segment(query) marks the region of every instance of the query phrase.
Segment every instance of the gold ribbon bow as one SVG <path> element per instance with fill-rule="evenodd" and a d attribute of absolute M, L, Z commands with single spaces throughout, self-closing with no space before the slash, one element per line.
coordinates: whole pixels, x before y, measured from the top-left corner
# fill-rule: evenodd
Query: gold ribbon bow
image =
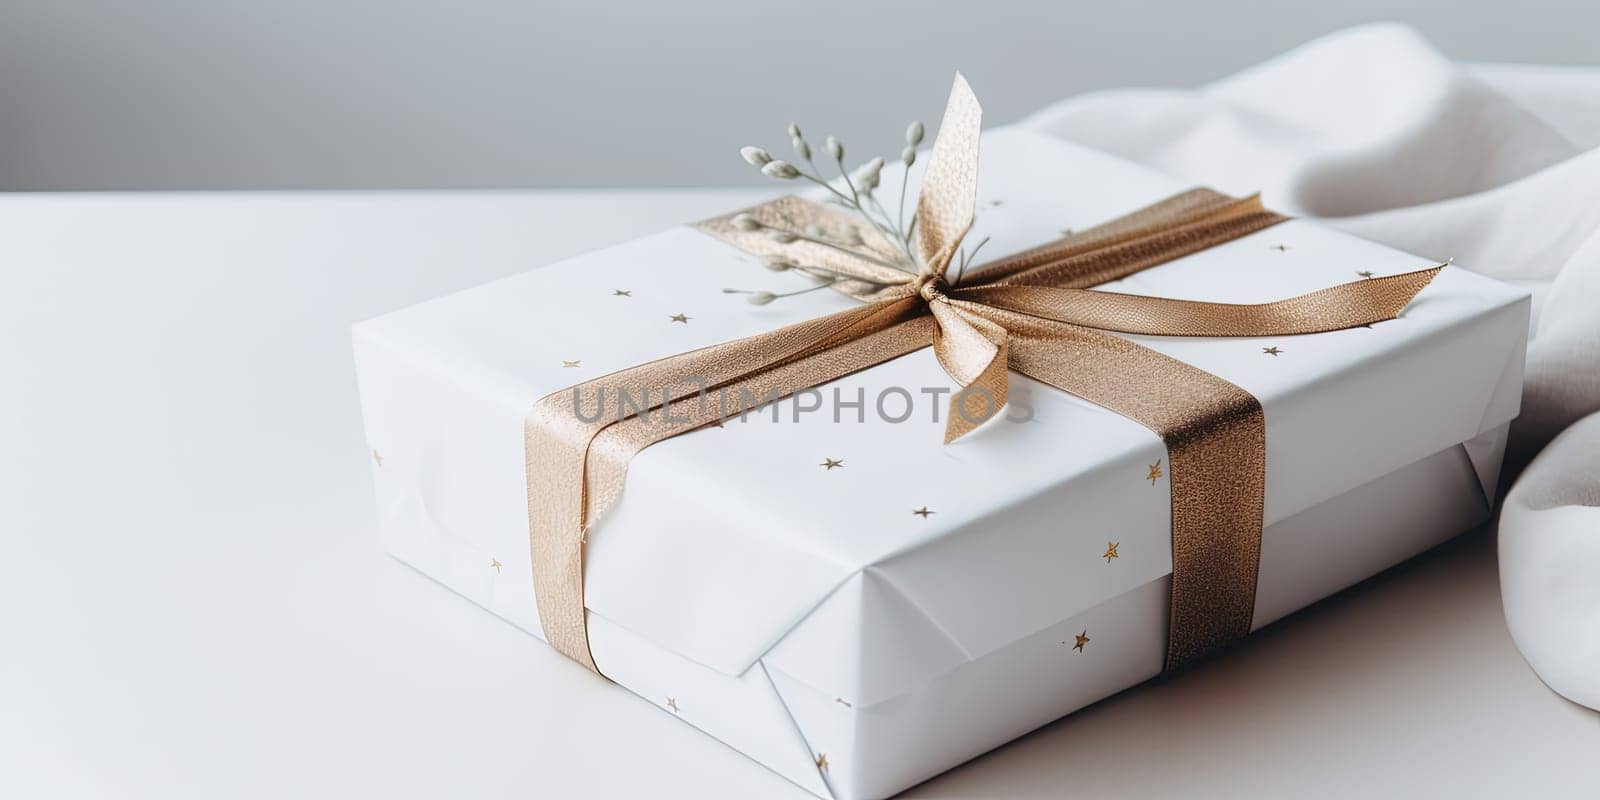
<path fill-rule="evenodd" d="M 1270 303 L 1243 306 L 1092 291 L 1088 288 L 1244 235 L 1287 219 L 1263 208 L 1258 198 L 1234 199 L 1204 189 L 1186 192 L 1101 226 L 983 266 L 952 287 L 946 272 L 974 218 L 981 108 L 964 79 L 957 75 L 920 193 L 915 215 L 918 273 L 914 276 L 817 241 L 780 242 L 734 225 L 732 214 L 699 224 L 700 229 L 756 255 L 788 254 L 850 277 L 834 287 L 866 303 L 846 311 L 633 367 L 547 396 L 539 401 L 524 425 L 532 561 L 539 616 L 548 643 L 597 673 L 588 643 L 583 595 L 584 534 L 620 496 L 629 461 L 646 446 L 721 420 L 728 411 L 702 401 L 709 390 L 770 399 L 826 383 L 930 345 L 945 371 L 964 388 L 951 397 L 944 440 L 955 441 L 997 413 L 1005 402 L 1010 369 L 1138 421 L 1165 441 L 1171 490 L 1173 566 L 1167 669 L 1173 669 L 1250 632 L 1262 526 L 1265 471 L 1265 424 L 1258 399 L 1226 380 L 1113 334 L 1225 337 L 1307 334 L 1365 325 L 1394 318 L 1442 267 L 1349 283 Z M 744 211 L 765 225 L 842 224 L 844 213 L 792 196 Z M 578 414 L 579 398 L 593 398 L 598 409 Z M 863 243 L 870 250 L 889 246 L 882 236 Z M 645 409 L 628 404 L 639 397 L 651 397 Z"/>

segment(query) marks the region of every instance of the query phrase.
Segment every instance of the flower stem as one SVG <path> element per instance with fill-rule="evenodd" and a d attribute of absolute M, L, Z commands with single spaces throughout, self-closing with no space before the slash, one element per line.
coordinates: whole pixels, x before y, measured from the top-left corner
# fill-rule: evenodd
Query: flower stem
<path fill-rule="evenodd" d="M 909 247 L 909 237 L 897 226 L 891 231 L 884 231 L 891 234 L 890 238 L 897 243 L 910 261 L 915 264 L 917 260 L 915 255 L 911 251 Z M 887 225 L 889 218 L 886 210 L 873 194 L 868 194 L 869 199 L 882 217 Z"/>
<path fill-rule="evenodd" d="M 851 194 L 847 195 L 839 191 L 829 182 L 802 170 L 800 176 L 826 189 L 837 197 L 847 206 L 856 211 L 875 229 L 892 241 L 900 240 L 899 234 L 872 216 L 859 202 L 859 195 L 846 174 L 845 183 L 851 187 Z M 910 259 L 909 264 L 915 264 L 915 259 L 908 247 L 904 250 Z M 884 264 L 908 272 L 914 271 L 903 266 Z"/>
<path fill-rule="evenodd" d="M 824 246 L 874 264 L 910 274 L 914 274 L 906 266 L 883 260 L 830 241 L 808 235 L 802 232 L 789 229 L 777 229 L 794 236 L 798 239 Z"/>
<path fill-rule="evenodd" d="M 902 185 L 900 191 L 896 230 L 902 233 L 902 239 L 905 243 L 905 247 L 909 248 L 909 232 L 905 232 L 904 221 L 904 209 L 910 168 L 908 164 L 902 171 Z"/>
<path fill-rule="evenodd" d="M 951 283 L 952 286 L 958 286 L 960 283 L 968 266 L 975 260 L 978 253 L 989 240 L 990 237 L 984 237 L 969 254 L 963 246 L 960 251 L 960 258 L 957 275 Z"/>

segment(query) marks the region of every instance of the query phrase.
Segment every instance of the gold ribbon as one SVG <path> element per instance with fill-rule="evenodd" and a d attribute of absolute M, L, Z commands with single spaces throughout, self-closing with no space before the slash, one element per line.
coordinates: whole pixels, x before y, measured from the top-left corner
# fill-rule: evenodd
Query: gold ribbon
<path fill-rule="evenodd" d="M 1197 337 L 1309 334 L 1392 320 L 1435 275 L 1439 268 L 1339 285 L 1289 299 L 1254 305 L 1208 303 L 1093 291 L 1085 289 L 1274 225 L 1286 218 L 1262 208 L 1258 198 L 1234 199 L 1204 189 L 1185 192 L 1109 223 L 986 265 L 953 287 L 944 276 L 974 217 L 981 109 L 966 82 L 957 75 L 916 208 L 916 276 L 818 241 L 782 242 L 733 225 L 734 214 L 701 223 L 698 228 L 758 256 L 782 253 L 851 277 L 835 286 L 864 305 L 773 331 L 650 362 L 551 394 L 538 402 L 524 424 L 532 562 L 538 610 L 545 637 L 557 650 L 598 673 L 588 643 L 583 595 L 583 552 L 586 532 L 620 496 L 628 464 L 646 446 L 721 420 L 729 411 L 702 401 L 708 392 L 768 399 L 826 383 L 930 345 L 945 371 L 964 388 L 951 398 L 944 441 L 959 439 L 998 412 L 1005 403 L 1008 371 L 1015 371 L 1128 417 L 1157 433 L 1165 442 L 1171 491 L 1173 571 L 1166 669 L 1174 669 L 1250 632 L 1261 540 L 1265 471 L 1265 426 L 1260 402 L 1241 387 L 1113 333 Z M 744 211 L 767 225 L 835 227 L 848 221 L 845 213 L 797 198 L 786 198 Z M 862 247 L 882 254 L 894 244 L 868 230 Z M 577 398 L 593 398 L 597 408 L 578 414 Z M 649 396 L 646 409 L 628 403 Z"/>

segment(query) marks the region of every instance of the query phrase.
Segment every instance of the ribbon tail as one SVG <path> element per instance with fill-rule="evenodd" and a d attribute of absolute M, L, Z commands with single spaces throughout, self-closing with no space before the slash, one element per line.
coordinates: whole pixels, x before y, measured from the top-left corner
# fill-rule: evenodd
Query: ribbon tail
<path fill-rule="evenodd" d="M 1004 327 L 971 311 L 956 307 L 941 297 L 929 302 L 936 323 L 933 347 L 940 364 L 963 388 L 952 395 L 949 405 L 944 441 L 949 444 L 980 426 L 999 412 L 1007 402 L 1008 386 L 1009 336 Z"/>
<path fill-rule="evenodd" d="M 989 306 L 1041 319 L 1130 334 L 1195 337 L 1243 337 L 1309 334 L 1357 327 L 1394 319 L 1443 268 L 1443 264 L 1432 268 L 1338 285 L 1290 298 L 1261 304 L 1226 304 L 1043 286 L 1005 285 L 956 289 L 953 302 L 964 308 Z"/>
<path fill-rule="evenodd" d="M 967 385 L 952 397 L 949 406 L 944 441 L 948 445 L 969 433 L 997 414 L 1007 404 L 1009 347 L 1007 343 L 1002 342 L 975 381 Z"/>

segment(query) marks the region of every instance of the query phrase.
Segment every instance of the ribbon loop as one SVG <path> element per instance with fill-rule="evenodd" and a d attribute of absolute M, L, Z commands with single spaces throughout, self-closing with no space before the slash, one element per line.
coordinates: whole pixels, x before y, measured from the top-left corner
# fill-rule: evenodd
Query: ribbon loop
<path fill-rule="evenodd" d="M 919 194 L 915 217 L 917 252 L 924 269 L 943 276 L 960 243 L 970 228 L 975 215 L 981 116 L 981 107 L 964 77 L 957 72 Z"/>
<path fill-rule="evenodd" d="M 1440 265 L 1427 269 L 1348 283 L 1281 300 L 1259 304 L 1232 304 L 1194 301 L 1046 286 L 1016 285 L 988 285 L 954 290 L 951 303 L 980 313 L 986 307 L 999 308 L 1044 319 L 1128 334 L 1194 337 L 1242 337 L 1310 334 L 1366 325 L 1394 318 L 1444 266 Z"/>

